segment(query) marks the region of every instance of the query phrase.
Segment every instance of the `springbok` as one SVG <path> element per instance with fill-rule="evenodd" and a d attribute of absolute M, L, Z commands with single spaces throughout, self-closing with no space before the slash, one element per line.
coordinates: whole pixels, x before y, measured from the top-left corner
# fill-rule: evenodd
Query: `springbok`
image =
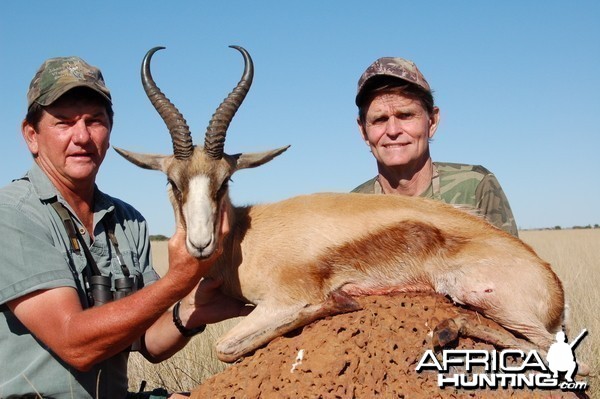
<path fill-rule="evenodd" d="M 217 355 L 221 360 L 231 362 L 265 344 L 276 337 L 325 316 L 357 309 L 359 305 L 351 296 L 413 291 L 435 292 L 448 296 L 455 302 L 476 310 L 507 328 L 522 335 L 540 348 L 547 349 L 561 326 L 564 302 L 562 285 L 550 266 L 536 255 L 532 249 L 518 239 L 492 226 L 480 218 L 440 202 L 397 195 L 342 194 L 326 193 L 301 196 L 274 203 L 243 207 L 233 207 L 228 196 L 228 181 L 236 170 L 262 165 L 285 151 L 287 147 L 261 153 L 229 155 L 223 152 L 227 128 L 250 88 L 253 77 L 253 64 L 247 50 L 231 45 L 243 55 L 245 67 L 241 80 L 216 111 L 208 126 L 203 147 L 194 146 L 189 128 L 178 110 L 157 87 L 150 73 L 150 58 L 160 47 L 152 48 L 143 59 L 141 75 L 143 86 L 151 102 L 165 122 L 172 137 L 173 156 L 141 154 L 115 149 L 125 158 L 140 167 L 162 171 L 167 175 L 169 193 L 177 223 L 186 227 L 188 252 L 197 257 L 209 257 L 218 246 L 222 208 L 226 211 L 231 228 L 223 243 L 223 252 L 211 270 L 210 275 L 223 277 L 222 290 L 227 294 L 255 305 L 255 310 L 216 342 Z"/>

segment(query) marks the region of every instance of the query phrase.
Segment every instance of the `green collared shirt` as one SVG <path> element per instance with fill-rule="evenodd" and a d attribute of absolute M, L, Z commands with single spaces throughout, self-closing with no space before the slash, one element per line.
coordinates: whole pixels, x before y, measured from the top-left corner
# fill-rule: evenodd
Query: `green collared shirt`
<path fill-rule="evenodd" d="M 499 183 L 493 174 L 482 166 L 451 163 L 434 162 L 434 175 L 428 189 L 419 196 L 439 200 L 449 204 L 462 205 L 475 210 L 493 225 L 513 235 L 518 236 L 517 226 L 508 201 Z M 383 190 L 377 178 L 373 178 L 355 188 L 352 192 L 382 194 Z"/>
<path fill-rule="evenodd" d="M 120 278 L 123 274 L 105 230 L 104 218 L 114 225 L 113 212 L 116 218 L 115 234 L 121 252 L 131 275 L 136 276 L 140 288 L 159 278 L 151 266 L 150 245 L 146 221 L 133 207 L 96 189 L 94 205 L 94 237 L 93 244 L 81 223 L 41 169 L 35 163 L 24 178 L 16 180 L 0 190 L 0 356 L 3 362 L 0 372 L 0 397 L 38 393 L 44 397 L 61 398 L 124 398 L 127 392 L 127 368 L 128 352 L 123 352 L 97 365 L 87 372 L 79 372 L 64 362 L 27 330 L 8 308 L 5 303 L 32 292 L 60 287 L 72 287 L 77 289 L 83 308 L 88 307 L 83 285 L 83 274 L 87 263 L 83 252 L 73 250 L 61 219 L 50 204 L 57 200 L 69 209 L 72 217 L 83 236 L 102 275 Z"/>

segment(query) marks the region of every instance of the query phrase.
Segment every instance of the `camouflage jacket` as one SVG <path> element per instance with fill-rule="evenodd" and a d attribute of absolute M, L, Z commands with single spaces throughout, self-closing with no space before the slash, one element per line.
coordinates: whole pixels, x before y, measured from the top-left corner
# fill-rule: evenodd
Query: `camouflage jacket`
<path fill-rule="evenodd" d="M 434 174 L 432 182 L 426 191 L 419 196 L 435 199 L 451 204 L 464 205 L 473 208 L 495 226 L 513 235 L 518 236 L 517 226 L 508 201 L 499 183 L 493 174 L 482 166 L 451 163 L 434 162 Z M 355 188 L 352 192 L 383 194 L 383 190 L 376 177 Z"/>

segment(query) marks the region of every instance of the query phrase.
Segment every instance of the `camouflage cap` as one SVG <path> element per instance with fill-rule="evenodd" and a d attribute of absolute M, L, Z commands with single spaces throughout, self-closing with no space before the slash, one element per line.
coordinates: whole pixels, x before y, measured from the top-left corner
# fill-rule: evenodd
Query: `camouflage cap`
<path fill-rule="evenodd" d="M 106 86 L 101 71 L 97 68 L 90 65 L 78 57 L 59 57 L 46 60 L 41 66 L 32 80 L 27 94 L 28 108 L 35 102 L 43 106 L 47 106 L 51 104 L 68 91 L 76 87 L 87 87 L 93 90 L 99 94 L 110 103 L 112 103 L 109 89 Z"/>
<path fill-rule="evenodd" d="M 356 100 L 356 104 L 359 105 L 362 96 L 373 87 L 367 84 L 373 82 L 373 78 L 389 77 L 401 79 L 419 86 L 431 93 L 430 86 L 414 62 L 398 57 L 384 57 L 378 59 L 369 66 L 361 76 L 358 82 Z"/>

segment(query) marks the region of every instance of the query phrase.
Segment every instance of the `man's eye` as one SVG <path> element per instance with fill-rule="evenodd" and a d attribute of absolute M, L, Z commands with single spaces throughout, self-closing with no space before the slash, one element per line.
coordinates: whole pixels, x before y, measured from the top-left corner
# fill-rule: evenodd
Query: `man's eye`
<path fill-rule="evenodd" d="M 382 124 L 386 122 L 388 118 L 384 117 L 378 117 L 371 121 L 371 124 L 375 125 Z"/>
<path fill-rule="evenodd" d="M 98 115 L 90 118 L 89 117 L 88 123 L 102 125 L 108 125 L 109 123 L 109 118 L 103 115 Z"/>

